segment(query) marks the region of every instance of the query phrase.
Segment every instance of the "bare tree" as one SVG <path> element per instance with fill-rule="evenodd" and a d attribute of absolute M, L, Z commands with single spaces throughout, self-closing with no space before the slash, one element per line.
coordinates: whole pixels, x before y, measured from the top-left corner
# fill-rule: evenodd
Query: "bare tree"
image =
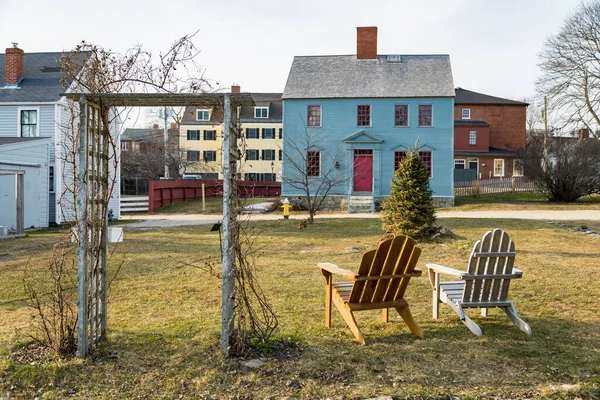
<path fill-rule="evenodd" d="M 548 162 L 547 170 L 544 169 L 543 155 L 544 149 L 543 136 L 539 135 L 530 137 L 526 152 L 522 156 L 525 175 L 533 180 L 540 191 L 552 202 L 573 202 L 582 196 L 600 192 L 600 141 L 593 139 L 578 140 L 574 138 L 562 137 L 552 137 L 548 144 Z"/>
<path fill-rule="evenodd" d="M 313 225 L 315 212 L 320 209 L 330 194 L 342 194 L 345 189 L 345 185 L 350 179 L 349 175 L 343 167 L 343 154 L 336 146 L 332 147 L 333 140 L 329 140 L 328 135 L 314 129 L 305 126 L 303 134 L 295 136 L 292 141 L 289 135 L 284 137 L 284 147 L 285 171 L 282 177 L 284 183 L 301 194 L 309 213 L 309 223 Z"/>
<path fill-rule="evenodd" d="M 549 99 L 549 105 L 554 113 L 561 117 L 562 123 L 558 128 L 562 129 L 567 126 L 576 127 L 586 126 L 596 139 L 600 139 L 598 131 L 600 122 L 600 0 L 582 2 L 575 11 L 566 18 L 563 26 L 558 33 L 546 39 L 543 49 L 539 55 L 540 61 L 539 65 L 543 72 L 543 76 L 537 82 L 539 91 Z"/>

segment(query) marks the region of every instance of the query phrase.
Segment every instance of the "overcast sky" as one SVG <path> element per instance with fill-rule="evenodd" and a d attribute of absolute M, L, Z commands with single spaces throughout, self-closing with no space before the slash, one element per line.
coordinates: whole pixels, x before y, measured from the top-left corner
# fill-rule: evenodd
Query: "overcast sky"
<path fill-rule="evenodd" d="M 9 47 L 11 42 L 17 42 L 25 52 L 59 51 L 73 48 L 81 39 L 121 52 L 139 43 L 152 52 L 168 49 L 177 38 L 200 30 L 193 41 L 200 50 L 199 61 L 206 69 L 206 76 L 226 88 L 235 83 L 241 85 L 242 91 L 265 92 L 283 92 L 293 55 L 356 54 L 356 26 L 378 26 L 378 54 L 450 54 L 455 86 L 497 96 L 517 99 L 534 95 L 536 79 L 540 73 L 537 67 L 537 54 L 541 49 L 545 38 L 559 30 L 567 14 L 579 4 L 579 0 L 341 0 L 312 0 L 296 1 L 274 0 L 173 0 L 169 1 L 141 0 L 105 0 L 98 2 L 67 0 L 0 0 L 0 46 Z"/>

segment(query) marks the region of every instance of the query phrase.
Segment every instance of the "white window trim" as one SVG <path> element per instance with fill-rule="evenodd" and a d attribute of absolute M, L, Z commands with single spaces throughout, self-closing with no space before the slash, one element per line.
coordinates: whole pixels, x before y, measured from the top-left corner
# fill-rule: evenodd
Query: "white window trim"
<path fill-rule="evenodd" d="M 372 126 L 373 106 L 370 104 L 357 104 L 356 107 L 356 117 L 357 127 L 360 128 L 368 127 L 372 127 Z M 358 107 L 361 106 L 369 106 L 369 125 L 358 125 Z"/>
<path fill-rule="evenodd" d="M 315 150 L 307 150 L 306 153 L 307 157 L 306 159 L 308 164 L 308 152 L 318 152 L 319 154 L 319 172 L 318 176 L 308 176 L 308 169 L 306 172 L 307 178 L 310 179 L 318 179 L 321 177 L 322 173 L 322 157 L 321 150 L 319 149 Z"/>
<path fill-rule="evenodd" d="M 422 104 L 418 104 L 417 107 L 417 126 L 420 128 L 433 128 L 434 126 L 434 107 L 432 103 L 424 103 Z M 430 105 L 431 107 L 431 125 L 420 125 L 419 122 L 419 106 L 427 106 L 425 105 Z"/>
<path fill-rule="evenodd" d="M 129 151 L 129 142 L 127 141 L 121 141 L 121 150 L 124 151 Z"/>
<path fill-rule="evenodd" d="M 513 175 L 511 176 L 520 177 L 524 176 L 524 167 L 522 161 L 517 159 L 514 159 L 513 162 Z M 521 161 L 521 172 L 520 174 L 516 173 L 516 167 L 515 169 L 516 163 L 517 161 Z"/>
<path fill-rule="evenodd" d="M 322 106 L 319 104 L 308 104 L 307 107 L 307 127 L 312 128 L 322 127 L 323 117 Z M 309 107 L 318 107 L 319 109 L 319 125 L 308 125 L 309 114 L 308 109 L 309 111 Z"/>
<path fill-rule="evenodd" d="M 264 119 L 269 118 L 269 107 L 261 106 L 255 106 L 254 109 L 254 118 L 257 119 Z M 266 109 L 267 111 L 266 117 L 261 117 L 263 116 L 258 117 L 257 114 L 257 110 L 259 110 L 260 109 Z"/>
<path fill-rule="evenodd" d="M 39 137 L 40 129 L 40 108 L 38 107 L 18 107 L 17 124 L 17 137 L 22 137 L 21 134 L 21 112 L 24 111 L 35 111 L 37 112 L 37 116 L 36 133 L 34 137 Z"/>
<path fill-rule="evenodd" d="M 454 169 L 456 169 L 456 165 L 458 164 L 462 164 L 463 165 L 463 169 L 466 169 L 466 160 L 464 159 L 454 159 Z"/>
<path fill-rule="evenodd" d="M 479 158 L 470 158 L 467 160 L 467 164 L 470 164 L 471 162 L 475 162 L 477 163 L 477 167 L 476 168 L 477 174 L 479 174 Z"/>
<path fill-rule="evenodd" d="M 477 132 L 476 130 L 472 130 L 470 131 L 469 132 L 469 145 L 476 145 L 477 143 Z M 473 133 L 474 135 L 474 141 L 472 144 L 471 139 Z"/>
<path fill-rule="evenodd" d="M 399 104 L 394 104 L 393 115 L 393 124 L 395 128 L 409 128 L 410 126 L 410 105 L 406 103 L 397 103 Z M 407 106 L 407 125 L 404 126 L 396 125 L 395 116 L 395 107 L 400 105 L 404 105 Z"/>
<path fill-rule="evenodd" d="M 210 121 L 210 110 L 206 109 L 197 109 L 196 112 L 196 120 L 199 121 Z M 202 111 L 202 113 L 206 112 L 208 117 L 207 119 L 202 118 L 199 118 L 199 115 Z"/>
<path fill-rule="evenodd" d="M 493 175 L 496 177 L 504 177 L 505 175 L 505 166 L 504 159 L 494 159 L 493 171 Z M 499 160 L 502 164 L 502 174 L 500 175 L 496 173 L 496 164 Z"/>
<path fill-rule="evenodd" d="M 471 118 L 471 116 L 470 109 L 466 108 L 463 108 L 461 114 L 461 119 L 466 120 L 470 120 Z M 467 116 L 465 118 L 465 111 L 467 112 Z"/>

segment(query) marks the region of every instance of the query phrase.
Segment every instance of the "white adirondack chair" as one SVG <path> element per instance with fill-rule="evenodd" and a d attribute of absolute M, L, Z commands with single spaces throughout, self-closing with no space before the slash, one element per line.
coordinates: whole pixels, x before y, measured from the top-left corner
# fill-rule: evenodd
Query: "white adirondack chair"
<path fill-rule="evenodd" d="M 499 229 L 485 233 L 483 238 L 475 243 L 469 259 L 467 271 L 465 272 L 435 264 L 426 264 L 433 289 L 433 318 L 437 320 L 439 311 L 439 303 L 446 303 L 458 314 L 462 322 L 477 336 L 481 336 L 482 332 L 479 326 L 472 321 L 465 313 L 466 308 L 482 308 L 482 316 L 487 316 L 488 308 L 496 307 L 501 308 L 518 328 L 529 335 L 532 333 L 531 328 L 517 314 L 513 301 L 507 299 L 511 279 L 522 278 L 522 271 L 514 268 L 515 250 L 514 244 L 507 233 Z M 440 273 L 457 277 L 459 281 L 440 282 Z"/>

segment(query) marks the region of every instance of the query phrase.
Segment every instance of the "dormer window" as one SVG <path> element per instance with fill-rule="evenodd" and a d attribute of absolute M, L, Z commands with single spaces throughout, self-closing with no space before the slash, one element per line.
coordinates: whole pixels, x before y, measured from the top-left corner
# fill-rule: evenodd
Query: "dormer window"
<path fill-rule="evenodd" d="M 200 121 L 209 121 L 210 119 L 210 114 L 209 110 L 205 109 L 203 110 L 197 110 L 197 120 Z"/>
<path fill-rule="evenodd" d="M 255 107 L 255 118 L 268 118 L 268 107 Z"/>
<path fill-rule="evenodd" d="M 471 109 L 462 109 L 462 119 L 465 120 L 471 119 L 470 110 Z"/>

